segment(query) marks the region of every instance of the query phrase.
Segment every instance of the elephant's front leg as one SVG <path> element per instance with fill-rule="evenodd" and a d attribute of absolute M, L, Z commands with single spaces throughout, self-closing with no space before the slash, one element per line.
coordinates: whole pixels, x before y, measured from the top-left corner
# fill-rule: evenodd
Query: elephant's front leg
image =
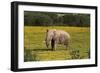
<path fill-rule="evenodd" d="M 56 42 L 53 38 L 51 41 L 51 44 L 52 50 L 56 50 Z"/>
<path fill-rule="evenodd" d="M 50 42 L 49 40 L 46 40 L 46 46 L 48 49 Z"/>
<path fill-rule="evenodd" d="M 57 47 L 57 44 L 55 40 L 54 49 L 55 51 Z"/>

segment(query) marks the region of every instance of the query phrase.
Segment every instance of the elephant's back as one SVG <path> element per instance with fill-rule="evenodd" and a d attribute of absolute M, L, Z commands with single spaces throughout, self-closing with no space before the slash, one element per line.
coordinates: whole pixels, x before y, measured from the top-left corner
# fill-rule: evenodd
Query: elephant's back
<path fill-rule="evenodd" d="M 70 37 L 69 33 L 66 32 L 62 30 L 58 30 L 60 36 L 64 36 L 65 37 L 70 38 Z"/>

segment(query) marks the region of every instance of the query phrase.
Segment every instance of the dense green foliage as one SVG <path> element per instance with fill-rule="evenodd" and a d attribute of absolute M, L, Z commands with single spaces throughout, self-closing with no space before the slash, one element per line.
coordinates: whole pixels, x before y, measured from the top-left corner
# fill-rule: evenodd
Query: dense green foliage
<path fill-rule="evenodd" d="M 37 12 L 25 11 L 24 14 L 24 24 L 28 26 L 54 26 L 52 25 L 57 26 L 55 25 L 59 26 L 57 25 L 61 26 L 64 25 L 62 26 L 67 26 L 65 25 L 70 26 L 90 26 L 90 15 L 89 14 L 85 14 L 71 13 L 57 13 L 43 12 Z"/>

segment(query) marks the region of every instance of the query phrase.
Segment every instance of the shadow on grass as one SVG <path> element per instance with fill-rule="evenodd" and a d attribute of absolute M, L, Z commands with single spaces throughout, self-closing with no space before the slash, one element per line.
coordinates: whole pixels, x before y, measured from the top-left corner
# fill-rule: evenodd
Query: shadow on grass
<path fill-rule="evenodd" d="M 52 51 L 52 49 L 34 49 L 31 51 Z"/>

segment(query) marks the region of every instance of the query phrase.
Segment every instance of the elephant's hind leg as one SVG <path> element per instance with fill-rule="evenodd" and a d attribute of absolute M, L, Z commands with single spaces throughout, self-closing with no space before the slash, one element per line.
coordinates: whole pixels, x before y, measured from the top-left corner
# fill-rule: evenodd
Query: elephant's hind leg
<path fill-rule="evenodd" d="M 64 45 L 65 45 L 66 49 L 67 51 L 69 46 L 69 41 L 66 41 Z"/>

